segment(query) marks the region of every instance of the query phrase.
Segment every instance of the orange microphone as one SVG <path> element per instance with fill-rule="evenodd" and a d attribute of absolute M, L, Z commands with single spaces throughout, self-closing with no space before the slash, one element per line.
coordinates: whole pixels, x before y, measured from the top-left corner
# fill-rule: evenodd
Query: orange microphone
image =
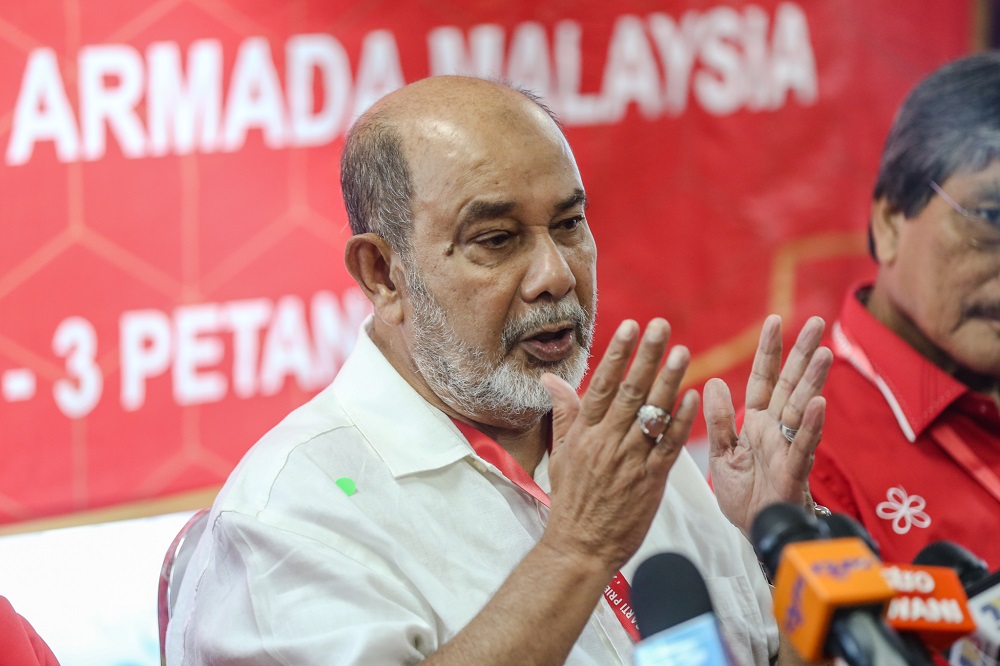
<path fill-rule="evenodd" d="M 896 593 L 888 605 L 886 616 L 889 625 L 901 633 L 910 633 L 916 635 L 924 645 L 933 650 L 944 652 L 956 641 L 976 630 L 976 623 L 968 612 L 968 598 L 956 571 L 948 567 L 908 565 L 884 565 L 881 575 Z"/>
<path fill-rule="evenodd" d="M 880 576 L 880 562 L 861 541 L 849 537 L 824 541 L 813 541 L 789 544 L 785 547 L 775 580 L 774 604 L 776 617 L 781 618 L 781 628 L 788 640 L 806 661 L 818 661 L 827 656 L 826 644 L 835 612 L 850 609 L 878 612 L 893 595 L 893 591 Z"/>
<path fill-rule="evenodd" d="M 886 617 L 889 626 L 896 630 L 908 645 L 945 653 L 955 641 L 975 631 L 976 623 L 969 610 L 963 577 L 977 576 L 986 571 L 985 566 L 971 554 L 955 544 L 940 542 L 928 546 L 919 553 L 912 564 L 883 565 L 882 576 L 896 593 L 887 608 Z M 834 537 L 857 537 L 865 541 L 877 555 L 878 546 L 864 527 L 849 517 L 838 513 L 820 519 Z"/>
<path fill-rule="evenodd" d="M 838 657 L 851 666 L 900 666 L 906 664 L 928 666 L 932 663 L 924 656 L 906 647 L 895 632 L 886 625 L 881 615 L 894 592 L 881 574 L 882 564 L 864 541 L 854 537 L 828 539 L 829 531 L 801 507 L 789 504 L 776 504 L 763 510 L 754 521 L 751 532 L 753 545 L 763 566 L 774 582 L 774 606 L 779 628 L 788 641 L 805 661 L 814 662 L 831 657 Z"/>

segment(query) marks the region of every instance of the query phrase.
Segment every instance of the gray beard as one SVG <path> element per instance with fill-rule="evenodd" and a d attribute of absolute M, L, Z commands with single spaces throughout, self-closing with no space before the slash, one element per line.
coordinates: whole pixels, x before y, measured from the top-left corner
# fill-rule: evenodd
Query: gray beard
<path fill-rule="evenodd" d="M 429 292 L 417 273 L 407 266 L 406 277 L 413 309 L 414 362 L 432 391 L 450 406 L 472 416 L 489 416 L 490 422 L 514 429 L 528 429 L 553 407 L 550 398 L 539 379 L 546 371 L 558 376 L 577 389 L 586 375 L 595 317 L 574 300 L 564 299 L 556 303 L 544 303 L 534 307 L 522 317 L 508 320 L 501 335 L 501 358 L 491 360 L 484 351 L 458 338 L 447 320 L 447 313 Z M 567 321 L 574 323 L 578 348 L 563 361 L 537 368 L 523 367 L 510 354 L 522 338 L 549 324 Z"/>

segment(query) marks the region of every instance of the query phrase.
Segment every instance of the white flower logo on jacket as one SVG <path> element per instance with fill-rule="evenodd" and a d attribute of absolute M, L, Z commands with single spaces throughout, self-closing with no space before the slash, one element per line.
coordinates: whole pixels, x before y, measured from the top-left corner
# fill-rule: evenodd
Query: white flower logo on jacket
<path fill-rule="evenodd" d="M 887 492 L 887 500 L 878 504 L 876 508 L 876 514 L 883 519 L 892 521 L 893 531 L 900 535 L 908 533 L 912 527 L 926 528 L 930 526 L 932 520 L 923 509 L 927 506 L 924 498 L 918 495 L 908 495 L 902 487 L 892 487 Z"/>

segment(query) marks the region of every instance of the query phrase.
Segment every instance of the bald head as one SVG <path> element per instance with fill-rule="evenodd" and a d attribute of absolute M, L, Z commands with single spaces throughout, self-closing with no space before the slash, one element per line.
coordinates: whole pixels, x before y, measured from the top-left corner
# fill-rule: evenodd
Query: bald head
<path fill-rule="evenodd" d="M 417 81 L 383 97 L 356 121 L 348 134 L 341 160 L 341 185 L 349 221 L 353 234 L 374 232 L 385 239 L 393 249 L 405 256 L 409 254 L 414 184 L 409 165 L 415 154 L 430 150 L 446 150 L 461 144 L 461 136 L 471 134 L 501 134 L 514 128 L 531 126 L 561 137 L 561 129 L 554 115 L 534 93 L 487 80 L 456 76 L 439 76 Z"/>

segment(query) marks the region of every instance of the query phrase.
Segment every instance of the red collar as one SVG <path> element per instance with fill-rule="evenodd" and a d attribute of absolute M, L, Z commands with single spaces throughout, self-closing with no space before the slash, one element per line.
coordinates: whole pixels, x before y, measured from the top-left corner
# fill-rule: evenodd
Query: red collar
<path fill-rule="evenodd" d="M 859 283 L 849 290 L 840 313 L 839 326 L 848 344 L 848 351 L 838 344 L 836 331 L 834 335 L 834 350 L 837 356 L 850 362 L 864 374 L 857 361 L 866 361 L 881 383 L 879 387 L 890 403 L 894 401 L 898 406 L 897 416 L 904 417 L 915 437 L 919 436 L 938 416 L 964 395 L 971 393 L 971 389 L 932 363 L 871 314 L 859 298 L 863 290 L 870 288 L 869 283 Z"/>

